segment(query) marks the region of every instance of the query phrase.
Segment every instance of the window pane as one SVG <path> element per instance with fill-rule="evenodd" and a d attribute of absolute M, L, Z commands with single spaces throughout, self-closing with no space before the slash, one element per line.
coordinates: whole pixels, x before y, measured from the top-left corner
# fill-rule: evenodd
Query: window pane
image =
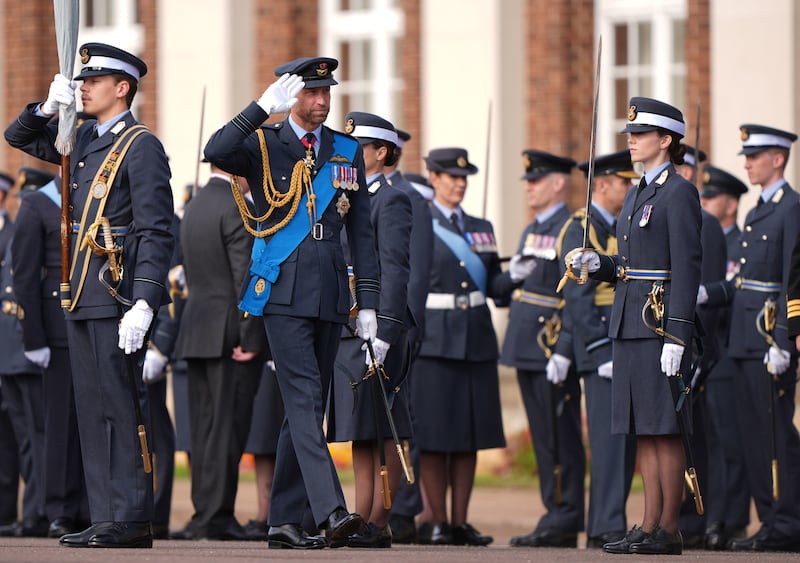
<path fill-rule="evenodd" d="M 648 76 L 643 76 L 638 79 L 638 89 L 635 95 L 638 96 L 649 97 L 653 97 L 652 77 Z"/>
<path fill-rule="evenodd" d="M 627 115 L 629 97 L 628 88 L 628 80 L 625 78 L 615 79 L 614 86 L 614 115 L 615 119 L 624 119 Z"/>
<path fill-rule="evenodd" d="M 677 74 L 673 76 L 671 87 L 671 98 L 673 105 L 682 109 L 685 114 L 688 109 L 686 106 L 686 99 L 685 95 L 686 87 L 686 80 L 684 74 Z"/>
<path fill-rule="evenodd" d="M 685 20 L 672 20 L 673 43 L 672 62 L 679 63 L 684 63 L 686 59 L 685 51 L 686 33 L 686 29 Z"/>
<path fill-rule="evenodd" d="M 626 66 L 628 63 L 628 57 L 627 53 L 628 47 L 628 27 L 624 24 L 618 24 L 614 26 L 615 50 L 615 66 Z"/>
<path fill-rule="evenodd" d="M 640 22 L 638 25 L 638 63 L 642 65 L 651 65 L 653 61 L 652 50 L 652 26 L 650 22 Z"/>

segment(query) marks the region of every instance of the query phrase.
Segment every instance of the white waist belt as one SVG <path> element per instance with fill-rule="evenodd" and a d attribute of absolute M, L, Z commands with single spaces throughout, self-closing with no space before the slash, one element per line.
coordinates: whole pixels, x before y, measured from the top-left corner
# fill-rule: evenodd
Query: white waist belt
<path fill-rule="evenodd" d="M 461 309 L 463 310 L 484 305 L 486 301 L 485 297 L 481 291 L 473 291 L 467 294 L 433 293 L 428 293 L 426 304 L 426 309 Z"/>

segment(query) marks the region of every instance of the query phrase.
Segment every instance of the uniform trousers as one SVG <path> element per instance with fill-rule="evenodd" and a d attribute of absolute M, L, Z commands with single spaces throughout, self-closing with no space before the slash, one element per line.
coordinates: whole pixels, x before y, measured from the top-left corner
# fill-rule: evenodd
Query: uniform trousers
<path fill-rule="evenodd" d="M 636 441 L 633 435 L 611 434 L 611 380 L 598 376 L 596 371 L 582 373 L 585 394 L 588 435 L 591 454 L 589 504 L 586 528 L 587 536 L 591 538 L 610 532 L 622 532 L 627 530 L 626 505 L 634 473 L 636 461 Z"/>
<path fill-rule="evenodd" d="M 746 475 L 744 450 L 741 438 L 740 423 L 736 411 L 736 396 L 734 378 L 735 366 L 730 358 L 725 357 L 715 365 L 705 385 L 708 405 L 707 428 L 707 442 L 709 454 L 709 472 L 707 489 L 703 491 L 707 518 L 708 523 L 721 522 L 727 530 L 736 530 L 747 527 L 750 521 L 750 497 Z"/>
<path fill-rule="evenodd" d="M 84 522 L 89 520 L 88 500 L 84 480 L 82 461 L 69 352 L 67 348 L 53 346 L 51 350 L 50 362 L 44 373 L 43 385 L 45 412 L 44 424 L 45 456 L 45 501 L 46 515 L 51 522 L 58 518 L 68 518 Z"/>
<path fill-rule="evenodd" d="M 266 315 L 264 319 L 267 335 L 275 364 L 278 382 L 285 409 L 285 417 L 279 435 L 269 517 L 269 525 L 302 524 L 309 508 L 315 524 L 320 525 L 337 508 L 346 506 L 338 475 L 328 448 L 322 426 L 342 325 L 317 319 L 279 315 Z"/>
<path fill-rule="evenodd" d="M 800 504 L 798 480 L 800 473 L 800 437 L 793 421 L 795 406 L 795 372 L 798 362 L 793 358 L 787 371 L 780 377 L 780 387 L 784 392 L 782 396 L 775 395 L 775 439 L 778 464 L 779 501 L 773 501 L 771 471 L 772 449 L 772 423 L 769 411 L 769 395 L 771 380 L 761 359 L 733 359 L 737 369 L 735 376 L 737 404 L 742 433 L 742 440 L 746 453 L 745 460 L 750 491 L 755 503 L 759 519 L 764 527 L 776 530 L 785 536 L 796 537 L 800 534 Z"/>
<path fill-rule="evenodd" d="M 223 528 L 232 523 L 239 476 L 239 463 L 245 447 L 250 427 L 253 405 L 253 399 L 256 394 L 264 358 L 255 359 L 248 362 L 236 362 L 229 357 L 208 359 L 187 359 L 189 408 L 191 435 L 192 485 L 191 496 L 195 511 L 192 521 L 199 529 Z"/>
<path fill-rule="evenodd" d="M 0 378 L 0 525 L 10 524 L 16 520 L 17 514 L 20 470 L 19 459 L 19 448 L 14 433 L 13 425 L 8 413 L 8 408 L 3 399 L 3 393 L 2 378 Z"/>
<path fill-rule="evenodd" d="M 555 386 L 547 380 L 544 372 L 518 369 L 518 380 L 528 419 L 539 474 L 541 499 L 547 511 L 537 524 L 537 530 L 557 530 L 567 532 L 578 532 L 584 530 L 584 488 L 586 459 L 582 438 L 581 415 L 581 393 L 579 380 L 576 374 L 571 371 L 562 386 Z M 554 435 L 557 430 L 559 460 L 561 468 L 561 503 L 556 502 L 556 484 L 554 473 L 556 459 Z"/>
<path fill-rule="evenodd" d="M 25 484 L 23 496 L 22 513 L 24 519 L 37 519 L 45 516 L 45 459 L 44 412 L 42 374 L 16 374 L 2 377 L 3 394 L 19 449 L 19 460 L 20 474 Z"/>
<path fill-rule="evenodd" d="M 174 474 L 175 452 L 175 433 L 167 406 L 167 379 L 153 383 L 140 385 L 140 399 L 144 416 L 148 424 L 149 431 L 148 436 L 150 449 L 156 460 L 153 468 L 155 477 L 154 492 L 154 513 L 152 522 L 154 527 L 158 526 L 163 529 L 169 525 Z"/>
<path fill-rule="evenodd" d="M 144 472 L 136 419 L 125 354 L 118 346 L 118 319 L 67 320 L 67 329 L 85 481 L 87 486 L 91 522 L 150 522 L 153 515 L 153 492 L 151 475 Z M 141 382 L 143 360 L 146 346 L 133 354 L 133 377 L 136 382 Z"/>

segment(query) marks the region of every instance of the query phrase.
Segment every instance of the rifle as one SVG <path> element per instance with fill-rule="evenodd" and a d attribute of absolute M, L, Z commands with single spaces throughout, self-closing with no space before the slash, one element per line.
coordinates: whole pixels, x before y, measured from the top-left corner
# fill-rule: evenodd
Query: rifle
<path fill-rule="evenodd" d="M 602 35 L 598 41 L 593 103 L 592 120 L 590 135 L 590 147 L 587 176 L 587 193 L 585 207 L 585 222 L 581 250 L 588 249 L 590 222 L 592 211 L 591 205 L 592 197 L 592 189 L 595 170 L 597 121 L 601 63 L 602 47 Z M 557 294 L 561 291 L 569 278 L 581 285 L 586 283 L 588 279 L 588 265 L 583 265 L 579 277 L 573 273 L 571 263 L 572 251 L 565 256 L 566 270 L 557 287 Z"/>
<path fill-rule="evenodd" d="M 771 421 L 771 443 L 772 457 L 771 466 L 772 476 L 773 498 L 776 502 L 779 498 L 778 467 L 776 437 L 775 392 L 775 383 L 778 379 L 777 375 L 772 375 L 769 370 L 770 366 L 767 364 L 767 371 L 769 387 L 769 409 Z M 773 335 L 774 328 L 776 323 L 776 302 L 770 297 L 765 302 L 763 307 L 757 316 L 756 321 L 756 326 L 757 330 L 764 338 L 768 346 L 781 350 L 775 341 Z"/>

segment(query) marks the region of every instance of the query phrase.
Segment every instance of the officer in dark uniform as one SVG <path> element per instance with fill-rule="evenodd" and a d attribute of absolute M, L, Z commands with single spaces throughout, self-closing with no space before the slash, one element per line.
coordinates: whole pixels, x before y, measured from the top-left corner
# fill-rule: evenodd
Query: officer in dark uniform
<path fill-rule="evenodd" d="M 571 359 L 556 352 L 548 368 L 550 347 L 541 337 L 547 329 L 545 325 L 554 327 L 555 339 L 564 301 L 555 291 L 560 278 L 560 263 L 557 246 L 558 236 L 571 214 L 565 203 L 569 185 L 569 175 L 575 164 L 574 160 L 537 150 L 527 150 L 522 152 L 528 204 L 537 217 L 522 233 L 518 252 L 535 258 L 537 266 L 532 274 L 521 279 L 522 285 L 511 293 L 510 317 L 500 363 L 517 368 L 518 381 L 527 416 L 538 468 L 541 500 L 547 510 L 531 533 L 511 538 L 511 545 L 521 547 L 577 547 L 577 533 L 584 529 L 584 502 L 585 454 L 582 442 L 580 384 L 576 371 L 570 369 Z M 559 500 L 555 475 L 557 459 L 561 467 L 561 489 Z"/>
<path fill-rule="evenodd" d="M 697 318 L 702 326 L 701 349 L 696 350 L 696 358 L 699 362 L 693 375 L 692 416 L 693 431 L 692 442 L 695 466 L 698 476 L 700 491 L 708 489 L 709 461 L 710 453 L 708 443 L 709 424 L 708 419 L 708 395 L 705 383 L 711 370 L 720 358 L 718 336 L 721 312 L 718 308 L 709 308 L 697 307 Z M 727 244 L 718 219 L 701 208 L 701 242 L 702 248 L 701 283 L 712 283 L 725 277 Z M 707 514 L 698 514 L 694 500 L 689 494 L 681 507 L 680 526 L 685 549 L 701 548 L 705 547 L 706 524 Z M 676 166 L 676 170 L 687 180 L 699 186 L 702 179 L 702 163 L 706 161 L 706 153 L 690 145 L 684 144 L 686 151 L 684 155 L 684 164 Z"/>
<path fill-rule="evenodd" d="M 391 400 L 391 415 L 399 438 L 406 439 L 411 436 L 408 390 L 405 385 L 409 354 L 407 336 L 414 322 L 407 300 L 410 275 L 409 259 L 412 224 L 412 208 L 408 195 L 388 184 L 383 174 L 384 162 L 394 163 L 397 135 L 392 124 L 379 116 L 364 112 L 349 112 L 345 119 L 345 131 L 357 138 L 364 152 L 366 181 L 370 195 L 371 223 L 374 231 L 380 270 L 380 297 L 377 335 L 373 347 L 376 361 L 384 366 L 389 381 L 371 378 L 364 380 L 367 362 L 371 360 L 365 353 L 363 341 L 353 335 L 353 327 L 344 327 L 337 356 L 328 415 L 328 441 L 352 441 L 353 463 L 356 491 L 356 510 L 367 519 L 366 525 L 358 532 L 348 538 L 348 547 L 389 548 L 392 543 L 392 535 L 388 525 L 389 513 L 384 507 L 385 492 L 381 472 L 384 467 L 388 472 L 389 500 L 397 492 L 402 476 L 402 467 L 396 451 L 384 406 L 376 385 L 381 383 Z M 378 443 L 382 449 L 385 463 L 380 462 Z"/>
<path fill-rule="evenodd" d="M 244 226 L 256 235 L 248 284 L 240 307 L 254 315 L 263 315 L 287 416 L 279 440 L 270 511 L 270 546 L 307 549 L 325 547 L 325 541 L 307 535 L 300 527 L 309 503 L 315 524 L 324 529 L 330 546 L 339 546 L 364 523 L 359 514 L 349 513 L 321 426 L 342 324 L 348 320 L 350 297 L 346 269 L 339 236 L 345 225 L 353 259 L 361 338 L 373 340 L 377 331 L 378 271 L 361 148 L 356 140 L 323 126 L 330 108 L 330 87 L 338 82 L 332 77 L 339 61 L 327 57 L 299 58 L 276 68 L 278 79 L 263 94 L 212 136 L 205 148 L 206 159 L 229 172 L 247 178 L 257 211 Z M 279 123 L 261 127 L 269 114 L 288 112 L 290 117 Z"/>
<path fill-rule="evenodd" d="M 691 432 L 690 406 L 685 404 L 676 417 L 674 394 L 684 387 L 680 374 L 691 374 L 691 347 L 694 331 L 695 303 L 701 268 L 701 214 L 697 189 L 676 172 L 674 164 L 682 164 L 685 148 L 679 143 L 685 134 L 683 115 L 677 108 L 655 99 L 634 96 L 630 101 L 626 128 L 631 160 L 644 164 L 644 175 L 636 189 L 628 190 L 617 227 L 618 252 L 614 255 L 599 255 L 596 251 L 577 248 L 570 252 L 570 266 L 574 272 L 585 266 L 595 279 L 617 283 L 608 332 L 613 342 L 612 433 L 635 433 L 644 487 L 645 505 L 641 527 L 634 526 L 622 540 L 605 544 L 603 550 L 613 553 L 677 554 L 682 553 L 682 541 L 678 525 L 686 461 L 680 434 L 682 428 Z M 643 312 L 643 307 L 651 302 L 653 306 Z"/>
<path fill-rule="evenodd" d="M 428 290 L 428 276 L 432 262 L 433 240 L 432 219 L 428 199 L 422 195 L 397 167 L 402 154 L 404 144 L 410 141 L 412 137 L 408 132 L 397 129 L 398 143 L 396 150 L 398 157 L 398 163 L 385 167 L 384 173 L 389 183 L 405 193 L 411 201 L 413 224 L 411 234 L 410 263 L 410 276 L 408 290 L 408 303 L 416 325 L 410 328 L 408 338 L 411 354 L 409 360 L 409 375 L 413 372 L 413 364 L 418 354 L 425 328 L 425 306 Z M 423 503 L 420 480 L 416 479 L 412 485 L 402 480 L 391 509 L 390 524 L 394 543 L 414 543 L 418 540 L 415 516 L 423 511 Z M 409 441 L 410 455 L 416 476 L 419 476 L 419 452 L 413 436 Z M 408 377 L 405 384 L 408 389 L 413 384 L 412 377 Z M 413 405 L 409 405 L 411 414 L 413 422 Z"/>
<path fill-rule="evenodd" d="M 460 148 L 439 148 L 431 150 L 425 160 L 436 195 L 431 206 L 434 235 L 433 256 L 425 314 L 426 330 L 412 376 L 417 383 L 412 388 L 416 438 L 421 454 L 421 477 L 434 522 L 430 540 L 432 544 L 488 545 L 494 538 L 479 533 L 466 519 L 474 479 L 477 450 L 505 446 L 500 407 L 496 336 L 486 299 L 491 297 L 501 302 L 532 268 L 517 255 L 513 261 L 524 274 L 512 281 L 501 269 L 492 225 L 486 220 L 467 215 L 461 207 L 469 176 L 478 171 L 468 160 L 467 150 Z M 445 498 L 451 488 L 452 512 L 448 520 Z"/>
<path fill-rule="evenodd" d="M 792 551 L 800 548 L 800 505 L 797 501 L 798 487 L 796 476 L 800 463 L 800 437 L 794 423 L 797 351 L 787 331 L 787 290 L 790 278 L 791 254 L 800 229 L 800 197 L 785 180 L 784 173 L 791 146 L 798 135 L 766 126 L 745 124 L 740 127 L 745 165 L 750 183 L 762 187 L 757 207 L 748 211 L 741 239 L 740 271 L 734 280 L 703 286 L 698 294 L 698 302 L 707 302 L 709 306 L 731 303 L 730 330 L 728 340 L 728 353 L 735 365 L 736 400 L 749 486 L 761 524 L 759 531 L 749 538 L 731 540 L 729 548 L 738 551 Z M 778 499 L 774 499 L 772 476 L 773 459 L 777 461 Z M 763 332 L 769 333 L 775 344 L 768 344 Z M 774 313 L 776 321 L 773 328 L 769 319 Z"/>
<path fill-rule="evenodd" d="M 25 348 L 21 325 L 25 312 L 17 297 L 13 276 L 12 243 L 15 239 L 18 213 L 22 194 L 29 194 L 51 179 L 52 175 L 42 170 L 26 167 L 19 170 L 18 178 L 10 192 L 7 207 L 9 224 L 4 233 L 9 235 L 0 255 L 0 303 L 2 307 L 0 317 L 0 379 L 4 394 L 4 400 L 18 447 L 19 473 L 13 478 L 17 484 L 20 474 L 25 482 L 22 510 L 22 519 L 0 527 L 0 536 L 33 537 L 45 537 L 48 531 L 48 521 L 46 507 L 48 489 L 46 479 L 46 454 L 44 380 L 41 366 L 34 361 L 40 358 L 24 352 Z M 37 284 L 39 271 L 37 267 Z"/>
<path fill-rule="evenodd" d="M 68 337 L 85 478 L 87 485 L 92 526 L 82 532 L 61 536 L 62 545 L 81 547 L 152 547 L 153 485 L 150 473 L 146 473 L 137 427 L 145 422 L 136 408 L 146 336 L 155 310 L 169 299 L 165 286 L 174 240 L 169 230 L 173 214 L 169 163 L 159 140 L 136 122 L 129 109 L 141 78 L 148 71 L 145 63 L 132 54 L 107 44 L 87 43 L 80 48 L 81 73 L 74 79 L 83 81 L 81 92 L 85 112 L 97 116 L 79 126 L 71 155 L 70 204 L 72 222 L 70 288 L 62 291 L 62 306 L 66 307 Z M 60 106 L 73 103 L 77 83 L 56 74 L 46 101 L 30 104 L 4 132 L 9 144 L 45 161 L 59 164 L 61 157 L 54 147 L 58 127 L 50 121 Z"/>
<path fill-rule="evenodd" d="M 16 232 L 11 244 L 14 282 L 18 303 L 25 312 L 21 319 L 26 356 L 41 368 L 43 375 L 45 462 L 45 493 L 46 513 L 50 523 L 48 536 L 57 537 L 83 529 L 89 519 L 88 502 L 84 481 L 65 320 L 59 297 L 59 284 L 61 280 L 60 193 L 60 175 L 37 191 L 28 193 L 22 201 L 15 223 Z"/>
<path fill-rule="evenodd" d="M 561 333 L 556 345 L 556 352 L 566 357 L 574 356 L 576 370 L 583 379 L 586 403 L 586 413 L 591 457 L 589 503 L 586 530 L 588 548 L 596 548 L 622 538 L 627 530 L 626 504 L 632 481 L 636 459 L 635 439 L 629 435 L 612 435 L 611 428 L 612 345 L 607 331 L 614 295 L 613 285 L 589 279 L 584 285 L 568 283 L 564 287 L 565 305 Z M 596 158 L 588 237 L 592 246 L 602 253 L 616 253 L 616 223 L 627 191 L 632 187 L 631 180 L 638 177 L 633 168 L 628 149 Z M 585 210 L 580 210 L 563 226 L 559 238 L 562 266 L 568 250 L 583 245 Z M 576 165 L 588 175 L 589 161 Z"/>
<path fill-rule="evenodd" d="M 705 380 L 705 395 L 707 404 L 706 437 L 709 457 L 707 483 L 702 490 L 705 502 L 707 526 L 705 533 L 705 548 L 711 550 L 724 550 L 729 538 L 743 536 L 750 519 L 750 497 L 745 471 L 744 450 L 740 439 L 741 433 L 735 407 L 736 401 L 733 376 L 735 368 L 727 350 L 730 311 L 728 307 L 715 309 L 719 312 L 719 325 L 715 331 L 705 330 L 709 335 L 717 339 L 719 358 Z M 738 274 L 741 245 L 738 240 L 741 233 L 736 221 L 740 196 L 747 191 L 746 185 L 733 175 L 717 167 L 705 165 L 702 172 L 701 207 L 719 220 L 726 242 L 726 279 L 730 281 Z M 701 306 L 699 311 L 713 309 Z"/>

